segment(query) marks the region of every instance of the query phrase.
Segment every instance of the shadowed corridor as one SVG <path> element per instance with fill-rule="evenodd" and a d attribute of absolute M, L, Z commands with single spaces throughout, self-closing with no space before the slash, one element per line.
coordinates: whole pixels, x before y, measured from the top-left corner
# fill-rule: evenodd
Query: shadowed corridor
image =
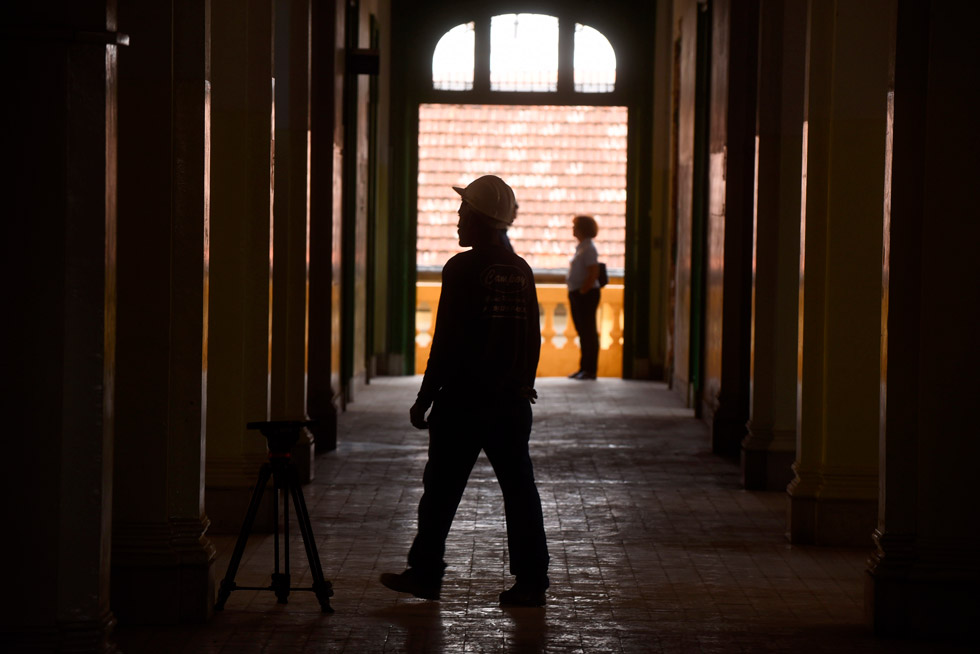
<path fill-rule="evenodd" d="M 711 454 L 707 428 L 661 383 L 605 379 L 593 384 L 554 378 L 540 379 L 531 446 L 549 541 L 552 585 L 545 609 L 500 609 L 496 595 L 513 582 L 507 570 L 502 498 L 483 454 L 472 475 L 447 543 L 447 573 L 440 603 L 429 602 L 394 593 L 377 583 L 379 572 L 401 570 L 412 538 L 426 452 L 426 434 L 410 427 L 407 413 L 418 387 L 419 377 L 374 379 L 340 417 L 338 450 L 317 457 L 315 481 L 304 488 L 325 574 L 334 583 L 333 615 L 322 615 L 312 593 L 292 592 L 288 605 L 278 605 L 272 592 L 237 591 L 208 625 L 124 628 L 115 632 L 121 651 L 132 654 L 237 652 L 885 652 L 962 651 L 954 645 L 874 638 L 862 618 L 866 549 L 791 546 L 784 537 L 786 495 L 742 490 L 737 465 Z M 259 534 L 250 540 L 237 581 L 243 585 L 265 585 L 272 568 L 272 536 Z M 293 586 L 308 585 L 305 557 L 294 525 L 291 542 Z M 211 535 L 219 553 L 214 575 L 224 576 L 235 536 Z"/>

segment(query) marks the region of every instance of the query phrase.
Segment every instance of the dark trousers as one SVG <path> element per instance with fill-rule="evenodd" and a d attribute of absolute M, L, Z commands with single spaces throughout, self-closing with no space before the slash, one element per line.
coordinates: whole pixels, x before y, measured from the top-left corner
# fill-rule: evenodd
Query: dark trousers
<path fill-rule="evenodd" d="M 548 556 L 540 498 L 535 484 L 528 446 L 532 420 L 530 404 L 525 399 L 510 399 L 491 401 L 477 407 L 438 398 L 429 417 L 430 436 L 428 458 L 423 477 L 424 491 L 418 510 L 418 531 L 408 556 L 408 566 L 427 576 L 441 578 L 445 566 L 444 557 L 446 539 L 470 474 L 481 450 L 485 452 L 494 470 L 503 495 L 511 573 L 520 581 L 547 587 Z"/>
<path fill-rule="evenodd" d="M 569 291 L 569 305 L 574 326 L 579 336 L 581 349 L 580 370 L 586 374 L 595 375 L 597 371 L 597 366 L 599 350 L 599 340 L 596 322 L 596 315 L 600 299 L 600 288 L 595 288 L 584 294 L 577 291 Z"/>

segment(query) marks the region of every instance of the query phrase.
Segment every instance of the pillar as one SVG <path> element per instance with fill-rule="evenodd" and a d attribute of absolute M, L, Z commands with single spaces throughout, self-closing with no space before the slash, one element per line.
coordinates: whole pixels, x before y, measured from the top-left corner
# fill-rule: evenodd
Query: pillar
<path fill-rule="evenodd" d="M 272 281 L 272 256 L 271 249 L 273 88 L 272 69 L 272 0 L 212 0 L 212 83 L 211 216 L 209 270 L 206 505 L 215 530 L 238 531 L 261 465 L 266 459 L 266 442 L 259 432 L 246 430 L 246 422 L 270 419 L 270 297 Z M 268 501 L 257 525 L 271 525 L 271 505 Z"/>
<path fill-rule="evenodd" d="M 335 450 L 337 442 L 337 420 L 341 399 L 340 366 L 340 322 L 341 300 L 340 273 L 340 222 L 341 218 L 343 133 L 342 112 L 342 81 L 338 76 L 344 69 L 344 48 L 345 2 L 313 2 L 311 9 L 311 41 L 310 184 L 309 283 L 307 408 L 308 416 L 316 422 L 312 428 L 317 450 Z"/>
<path fill-rule="evenodd" d="M 698 27 L 707 21 L 706 6 L 703 17 L 699 17 L 699 6 L 694 1 L 673 7 L 671 55 L 671 116 L 668 128 L 672 133 L 670 159 L 671 174 L 670 191 L 673 215 L 671 241 L 674 263 L 668 275 L 674 296 L 667 309 L 671 312 L 667 348 L 671 365 L 668 380 L 674 391 L 690 408 L 700 405 L 699 393 L 695 398 L 695 388 L 702 387 L 700 357 L 692 367 L 692 351 L 699 353 L 703 341 L 695 327 L 700 321 L 703 312 L 699 301 L 701 285 L 699 258 L 694 258 L 696 237 L 700 230 L 700 212 L 695 208 L 703 206 L 698 200 L 701 188 L 698 163 L 704 159 L 696 150 L 698 127 L 702 121 L 695 119 L 697 102 L 700 97 L 696 86 L 699 64 Z M 664 102 L 664 93 L 657 98 Z M 666 3 L 658 3 L 658 9 Z"/>
<path fill-rule="evenodd" d="M 119 102 L 120 145 L 118 258 L 117 369 L 112 582 L 112 604 L 119 621 L 138 624 L 200 622 L 210 617 L 214 593 L 214 548 L 205 534 L 209 522 L 204 511 L 204 404 L 206 388 L 207 273 L 209 108 L 208 47 L 208 1 L 147 3 L 134 0 L 119 1 L 120 27 L 130 35 L 131 44 L 121 59 Z"/>
<path fill-rule="evenodd" d="M 975 560 L 980 549 L 980 523 L 976 519 L 978 492 L 974 481 L 980 449 L 976 425 L 976 377 L 980 359 L 976 330 L 980 288 L 976 281 L 976 245 L 980 240 L 973 188 L 980 171 L 977 155 L 980 139 L 974 127 L 980 77 L 980 66 L 971 39 L 976 22 L 964 19 L 963 7 L 952 2 L 899 0 L 894 45 L 894 90 L 890 107 L 888 160 L 891 172 L 884 224 L 885 255 L 882 285 L 882 326 L 886 337 L 881 348 L 880 507 L 865 584 L 867 622 L 882 636 L 932 638 L 953 636 L 974 643 L 980 604 L 976 590 L 980 576 Z"/>
<path fill-rule="evenodd" d="M 759 1 L 722 1 L 711 3 L 712 16 L 710 122 L 708 173 L 708 213 L 706 266 L 705 355 L 705 382 L 702 412 L 711 427 L 713 452 L 727 456 L 738 456 L 749 416 L 750 348 L 752 269 L 752 248 L 759 13 Z"/>
<path fill-rule="evenodd" d="M 791 466 L 795 459 L 796 437 L 796 399 L 798 308 L 798 278 L 800 235 L 800 191 L 806 22 L 806 4 L 792 0 L 763 0 L 760 15 L 757 188 L 754 265 L 752 370 L 750 415 L 741 455 L 744 487 L 751 490 L 784 490 L 793 477 Z"/>
<path fill-rule="evenodd" d="M 877 503 L 880 306 L 885 129 L 888 56 L 890 0 L 862 2 L 810 2 L 808 24 L 804 190 L 800 263 L 801 325 L 795 477 L 789 487 L 789 539 L 795 543 L 835 545 L 869 545 Z"/>
<path fill-rule="evenodd" d="M 275 103 L 276 191 L 274 195 L 274 258 L 272 321 L 271 418 L 277 420 L 302 420 L 308 417 L 306 412 L 307 258 L 307 235 L 309 231 L 308 197 L 309 133 L 309 0 L 275 0 Z M 291 455 L 305 484 L 313 479 L 313 435 L 305 429 Z"/>
<path fill-rule="evenodd" d="M 4 651 L 113 652 L 110 634 L 115 621 L 109 605 L 109 589 L 115 365 L 116 107 L 118 45 L 126 40 L 117 32 L 115 3 L 96 0 L 54 1 L 41 4 L 6 4 L 0 12 L 2 58 L 6 62 L 7 90 L 2 107 L 8 170 L 2 177 L 5 223 L 3 254 L 7 338 L 2 377 L 5 418 L 4 518 L 8 528 L 4 538 L 5 579 L 11 594 L 0 619 L 0 648 Z"/>

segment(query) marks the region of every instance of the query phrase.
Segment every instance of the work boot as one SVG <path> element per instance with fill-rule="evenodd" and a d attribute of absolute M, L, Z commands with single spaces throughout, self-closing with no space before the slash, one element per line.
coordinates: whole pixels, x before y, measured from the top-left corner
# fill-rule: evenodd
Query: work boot
<path fill-rule="evenodd" d="M 508 590 L 502 592 L 499 597 L 500 606 L 512 606 L 535 607 L 544 606 L 546 602 L 545 593 L 545 588 L 539 585 L 523 584 L 519 581 Z"/>
<path fill-rule="evenodd" d="M 436 601 L 440 600 L 441 578 L 427 577 L 410 568 L 399 574 L 391 573 L 384 573 L 380 575 L 380 582 L 388 588 L 399 592 L 408 593 L 419 598 Z"/>

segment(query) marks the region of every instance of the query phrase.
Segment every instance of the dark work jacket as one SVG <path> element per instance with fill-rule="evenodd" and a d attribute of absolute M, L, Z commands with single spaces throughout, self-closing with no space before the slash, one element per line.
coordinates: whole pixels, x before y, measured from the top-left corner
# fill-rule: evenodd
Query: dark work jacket
<path fill-rule="evenodd" d="M 493 397 L 518 397 L 522 388 L 533 388 L 540 350 L 539 310 L 533 275 L 527 263 L 507 248 L 494 245 L 483 245 L 453 256 L 443 268 L 441 293 L 432 345 L 419 397 L 426 401 L 433 401 L 437 394 L 458 399 L 479 401 Z"/>

